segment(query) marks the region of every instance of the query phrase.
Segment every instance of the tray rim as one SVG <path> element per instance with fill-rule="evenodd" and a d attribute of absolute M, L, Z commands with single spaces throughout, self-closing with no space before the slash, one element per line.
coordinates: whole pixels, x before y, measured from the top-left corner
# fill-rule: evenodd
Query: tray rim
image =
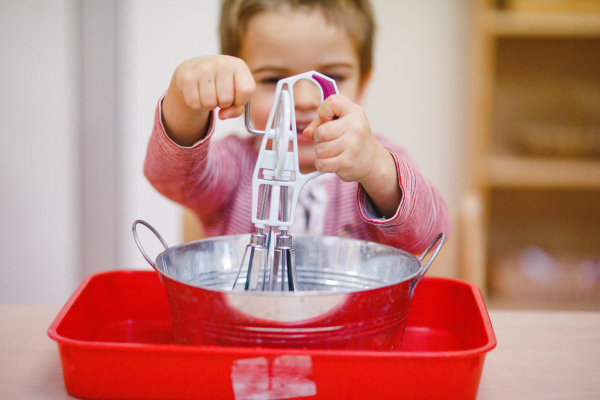
<path fill-rule="evenodd" d="M 464 286 L 468 287 L 475 301 L 487 339 L 483 345 L 463 350 L 431 351 L 408 351 L 366 350 L 277 348 L 255 347 L 227 347 L 203 345 L 183 345 L 172 343 L 143 343 L 103 342 L 75 339 L 59 334 L 57 330 L 75 302 L 92 281 L 107 275 L 158 274 L 154 271 L 120 269 L 106 271 L 89 275 L 83 278 L 80 283 L 62 307 L 47 330 L 47 335 L 59 345 L 66 345 L 74 347 L 98 350 L 114 350 L 158 353 L 195 354 L 218 354 L 264 356 L 285 354 L 290 355 L 306 355 L 322 357 L 329 357 L 399 359 L 467 358 L 487 353 L 496 347 L 497 342 L 491 321 L 481 292 L 478 287 L 467 281 L 455 278 L 439 277 L 424 277 L 425 280 L 436 280 L 447 284 Z"/>

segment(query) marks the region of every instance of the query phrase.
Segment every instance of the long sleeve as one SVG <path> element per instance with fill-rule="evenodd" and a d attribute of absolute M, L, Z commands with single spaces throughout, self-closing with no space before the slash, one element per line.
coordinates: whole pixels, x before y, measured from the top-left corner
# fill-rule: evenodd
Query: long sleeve
<path fill-rule="evenodd" d="M 376 236 L 373 240 L 404 249 L 411 252 L 423 251 L 439 232 L 448 232 L 450 228 L 446 204 L 434 185 L 420 174 L 405 152 L 394 146 L 386 144 L 396 163 L 398 178 L 398 183 L 402 192 L 402 198 L 399 206 L 394 215 L 389 218 L 379 218 L 375 216 L 374 207 L 363 188 L 359 188 L 358 193 L 359 208 L 361 216 L 365 221 L 378 227 L 374 232 Z"/>
<path fill-rule="evenodd" d="M 250 232 L 255 229 L 251 221 L 252 175 L 257 155 L 256 138 L 231 135 L 219 140 L 212 139 L 213 128 L 212 124 L 206 137 L 191 147 L 182 147 L 173 142 L 166 133 L 161 118 L 160 101 L 155 114 L 154 126 L 148 146 L 144 168 L 145 176 L 159 192 L 193 211 L 201 221 L 205 232 L 209 236 L 216 236 Z M 422 251 L 440 231 L 447 232 L 450 228 L 445 203 L 433 185 L 420 174 L 404 151 L 378 137 L 379 142 L 386 146 L 395 159 L 398 175 L 398 183 L 402 191 L 402 198 L 396 213 L 388 218 L 379 218 L 375 213 L 373 204 L 362 188 L 356 182 L 345 182 L 333 175 L 324 180 L 326 203 L 324 212 L 323 235 L 342 236 L 379 242 L 415 253 Z"/>
<path fill-rule="evenodd" d="M 160 100 L 155 113 L 153 130 L 148 145 L 144 167 L 144 174 L 155 189 L 168 198 L 190 209 L 198 216 L 209 231 L 211 226 L 227 225 L 237 231 L 246 232 L 249 225 L 242 216 L 249 221 L 250 205 L 246 205 L 239 197 L 245 191 L 239 191 L 240 187 L 248 187 L 254 167 L 256 153 L 251 140 L 240 140 L 233 136 L 220 140 L 211 140 L 215 125 L 213 120 L 205 138 L 190 147 L 179 146 L 170 139 L 166 133 L 161 118 L 161 103 Z M 232 221 L 223 222 L 233 210 L 237 210 Z M 247 215 L 240 211 L 240 207 L 247 210 Z"/>

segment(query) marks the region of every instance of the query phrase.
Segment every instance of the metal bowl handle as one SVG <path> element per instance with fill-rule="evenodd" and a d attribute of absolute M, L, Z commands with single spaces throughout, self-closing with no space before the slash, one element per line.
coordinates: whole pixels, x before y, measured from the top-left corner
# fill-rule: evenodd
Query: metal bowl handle
<path fill-rule="evenodd" d="M 147 227 L 159 240 L 164 247 L 166 251 L 169 247 L 166 242 L 163 238 L 158 232 L 155 228 L 145 221 L 137 219 L 133 222 L 132 227 L 132 231 L 136 245 L 146 260 L 153 268 L 153 269 L 157 270 L 156 264 L 152 260 L 144 249 L 138 236 L 137 229 L 137 225 L 141 224 Z"/>
<path fill-rule="evenodd" d="M 414 290 L 419 282 L 427 272 L 433 261 L 434 261 L 442 247 L 445 241 L 446 235 L 444 232 L 440 232 L 432 241 L 418 259 L 422 266 L 423 261 L 437 243 L 438 244 L 433 253 L 429 258 L 425 266 L 421 268 L 421 269 L 417 276 L 411 281 L 409 294 L 412 299 L 413 293 L 414 295 Z"/>

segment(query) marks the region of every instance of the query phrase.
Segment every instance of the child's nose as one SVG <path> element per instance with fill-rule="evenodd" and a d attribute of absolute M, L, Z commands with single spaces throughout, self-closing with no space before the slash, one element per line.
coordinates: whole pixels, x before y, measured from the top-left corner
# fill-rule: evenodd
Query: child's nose
<path fill-rule="evenodd" d="M 296 109 L 314 109 L 318 107 L 320 103 L 321 97 L 320 92 L 318 88 L 313 82 L 306 80 L 302 80 L 295 83 L 293 90 L 294 90 L 294 101 Z"/>

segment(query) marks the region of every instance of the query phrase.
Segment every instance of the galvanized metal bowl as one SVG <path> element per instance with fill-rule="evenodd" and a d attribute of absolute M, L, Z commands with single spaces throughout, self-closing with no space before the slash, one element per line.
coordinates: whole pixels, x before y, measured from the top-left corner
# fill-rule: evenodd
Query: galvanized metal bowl
<path fill-rule="evenodd" d="M 299 292 L 232 291 L 249 234 L 208 238 L 169 248 L 158 232 L 146 222 L 138 220 L 133 223 L 134 238 L 138 247 L 151 266 L 159 273 L 168 298 L 175 338 L 178 343 L 207 345 L 392 350 L 400 346 L 414 290 L 443 246 L 445 234 L 440 233 L 419 258 L 399 249 L 372 242 L 348 238 L 294 235 Z M 153 260 L 147 255 L 140 242 L 135 228 L 142 223 L 157 236 L 166 249 Z M 430 254 L 425 266 L 421 262 Z"/>

